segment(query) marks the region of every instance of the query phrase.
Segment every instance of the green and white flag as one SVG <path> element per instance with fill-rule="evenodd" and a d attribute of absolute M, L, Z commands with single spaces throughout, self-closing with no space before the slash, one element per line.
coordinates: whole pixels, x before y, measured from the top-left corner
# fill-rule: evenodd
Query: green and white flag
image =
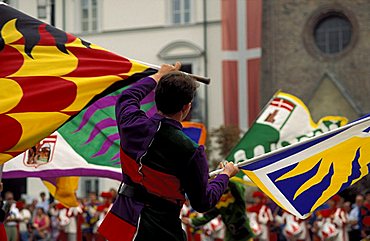
<path fill-rule="evenodd" d="M 348 122 L 347 118 L 339 116 L 326 116 L 322 118 L 316 123 L 312 120 L 311 115 L 306 105 L 298 98 L 290 94 L 282 92 L 278 92 L 265 107 L 257 119 L 225 159 L 237 163 L 272 151 L 288 145 L 296 143 L 334 129 L 344 125 Z M 234 179 L 248 184 L 252 184 L 249 179 L 241 170 Z"/>

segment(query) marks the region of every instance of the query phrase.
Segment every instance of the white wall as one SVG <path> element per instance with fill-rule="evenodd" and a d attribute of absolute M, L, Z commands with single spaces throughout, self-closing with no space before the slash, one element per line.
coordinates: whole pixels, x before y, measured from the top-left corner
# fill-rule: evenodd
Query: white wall
<path fill-rule="evenodd" d="M 221 54 L 222 56 L 221 47 L 221 28 L 220 24 L 210 24 L 208 27 L 208 42 L 207 46 L 208 50 L 208 75 L 211 79 L 211 83 L 208 87 L 208 111 L 209 115 L 208 122 L 208 127 L 209 129 L 218 127 L 224 123 L 224 119 L 223 96 L 222 91 L 223 87 L 222 82 L 222 69 Z"/>
<path fill-rule="evenodd" d="M 47 188 L 45 187 L 40 178 L 27 178 L 27 200 L 25 201 L 29 202 L 33 200 L 31 199 L 38 199 L 40 198 L 39 194 L 42 192 L 45 192 L 48 199 L 49 197 L 49 192 Z"/>
<path fill-rule="evenodd" d="M 164 13 L 165 5 L 166 0 L 145 1 L 141 0 L 137 0 L 134 2 L 131 0 L 123 0 L 119 1 L 115 0 L 104 0 L 102 10 L 101 12 L 103 21 L 102 27 L 102 31 L 106 31 L 124 29 L 130 29 L 146 27 L 161 26 L 166 23 L 166 17 Z"/>
<path fill-rule="evenodd" d="M 33 17 L 37 18 L 37 1 L 35 0 L 30 0 L 26 1 L 18 1 L 17 4 L 17 9 Z"/>

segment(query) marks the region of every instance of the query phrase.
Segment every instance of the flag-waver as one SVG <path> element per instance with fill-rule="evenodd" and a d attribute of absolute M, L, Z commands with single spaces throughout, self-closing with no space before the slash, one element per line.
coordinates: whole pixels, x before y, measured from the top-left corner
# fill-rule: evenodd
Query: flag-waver
<path fill-rule="evenodd" d="M 0 4 L 0 59 L 2 66 L 0 70 L 0 132 L 2 136 L 0 140 L 0 164 L 7 161 L 33 146 L 45 137 L 48 136 L 87 106 L 102 97 L 135 81 L 141 77 L 156 72 L 146 65 L 114 54 L 100 47 L 57 29 L 10 7 L 5 4 Z"/>
<path fill-rule="evenodd" d="M 320 135 L 257 157 L 239 164 L 251 180 L 264 192 L 278 204 L 286 210 L 301 218 L 305 218 L 321 205 L 334 195 L 360 180 L 369 173 L 370 165 L 370 114 L 360 119 L 347 125 Z"/>

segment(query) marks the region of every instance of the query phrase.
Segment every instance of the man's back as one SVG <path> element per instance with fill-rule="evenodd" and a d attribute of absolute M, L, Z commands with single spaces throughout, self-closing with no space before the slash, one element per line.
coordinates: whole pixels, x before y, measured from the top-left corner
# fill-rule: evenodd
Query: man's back
<path fill-rule="evenodd" d="M 182 131 L 180 126 L 176 125 L 176 123 L 166 122 L 163 121 L 151 144 L 148 151 L 142 159 L 142 165 L 146 167 L 143 168 L 144 180 L 144 185 L 156 185 L 153 190 L 155 194 L 176 203 L 181 207 L 185 199 L 183 186 L 181 183 L 181 179 L 190 173 L 185 173 L 186 168 L 191 160 L 198 146 L 198 145 L 190 140 Z M 146 177 L 151 179 L 146 181 Z M 148 175 L 145 174 L 147 170 Z"/>
<path fill-rule="evenodd" d="M 182 133 L 180 121 L 186 116 L 190 109 L 195 89 L 188 76 L 183 74 L 167 75 L 162 75 L 177 69 L 168 65 L 163 65 L 157 74 L 144 78 L 122 93 L 117 102 L 116 109 L 117 122 L 121 139 L 121 162 L 123 174 L 123 184 L 120 188 L 118 197 L 98 230 L 110 241 L 121 240 L 185 240 L 179 217 L 180 211 L 185 199 L 186 192 L 192 205 L 198 211 L 206 211 L 216 204 L 227 186 L 229 176 L 234 175 L 238 170 L 230 163 L 223 173 L 219 174 L 214 180 L 208 183 L 208 165 L 203 146 L 198 146 Z M 140 109 L 140 102 L 154 89 L 160 77 L 161 80 L 156 90 L 156 102 L 159 113 L 150 118 Z M 161 105 L 165 110 L 167 104 L 177 109 L 173 112 L 167 113 L 161 112 Z M 162 83 L 167 83 L 174 88 L 169 91 Z M 167 101 L 169 96 L 177 97 L 172 101 Z M 164 97 L 157 99 L 158 95 Z M 179 95 L 185 97 L 179 99 Z"/>

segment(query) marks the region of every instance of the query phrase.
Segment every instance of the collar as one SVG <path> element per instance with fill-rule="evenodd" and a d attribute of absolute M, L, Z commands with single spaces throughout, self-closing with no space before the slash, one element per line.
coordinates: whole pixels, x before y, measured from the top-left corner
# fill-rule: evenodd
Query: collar
<path fill-rule="evenodd" d="M 176 128 L 177 129 L 182 130 L 182 128 L 183 128 L 181 123 L 176 120 L 166 117 L 158 113 L 155 113 L 153 117 L 151 117 L 155 120 L 158 120 L 162 122 L 163 123 L 170 125 Z"/>

